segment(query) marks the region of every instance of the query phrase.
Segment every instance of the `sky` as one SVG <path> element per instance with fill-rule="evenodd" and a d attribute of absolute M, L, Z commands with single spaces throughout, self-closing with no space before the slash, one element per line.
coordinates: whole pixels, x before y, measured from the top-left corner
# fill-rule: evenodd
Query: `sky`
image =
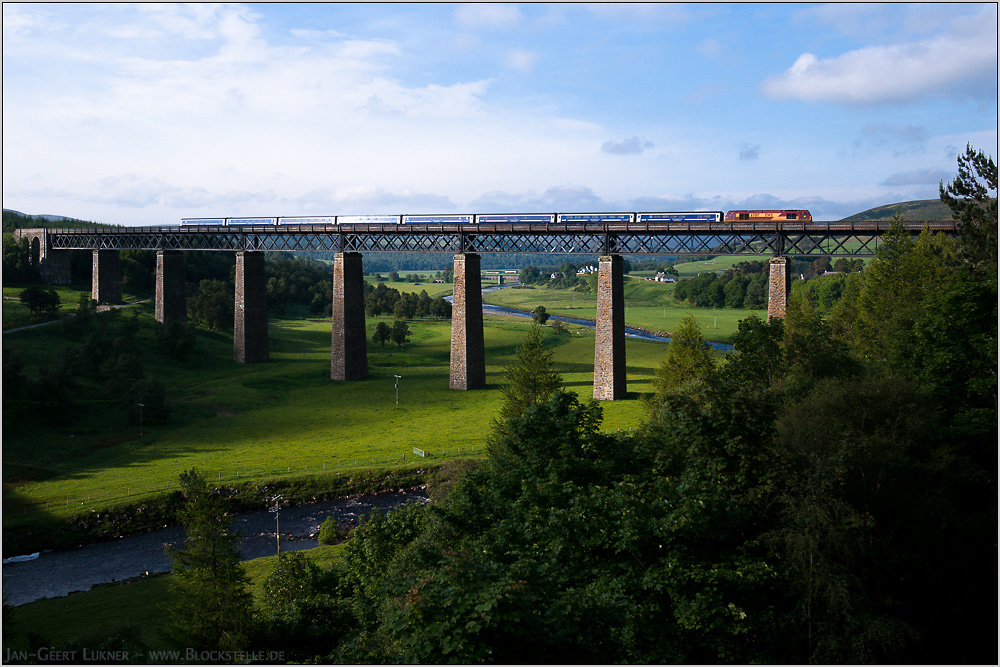
<path fill-rule="evenodd" d="M 177 224 L 182 217 L 434 213 L 654 211 L 808 208 L 818 220 L 834 220 L 883 204 L 938 197 L 939 182 L 953 179 L 966 145 L 997 157 L 997 4 L 978 4 L 351 4 L 3 4 L 3 208 L 127 225 Z"/>

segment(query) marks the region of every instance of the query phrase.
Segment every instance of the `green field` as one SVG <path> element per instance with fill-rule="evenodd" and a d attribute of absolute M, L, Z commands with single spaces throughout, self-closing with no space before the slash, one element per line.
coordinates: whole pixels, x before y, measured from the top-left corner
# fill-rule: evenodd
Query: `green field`
<path fill-rule="evenodd" d="M 738 322 L 753 314 L 766 319 L 766 312 L 737 309 L 722 309 L 714 310 L 694 308 L 674 302 L 672 295 L 674 284 L 650 282 L 639 277 L 625 276 L 624 292 L 626 304 L 625 317 L 626 325 L 653 331 L 672 332 L 686 315 L 691 314 L 700 326 L 705 339 L 726 344 L 737 329 Z M 484 295 L 484 302 L 532 312 L 538 305 L 544 305 L 548 314 L 576 318 L 596 319 L 597 294 L 586 294 L 567 289 L 554 289 L 543 287 L 536 287 L 527 289 L 503 289 Z"/>
<path fill-rule="evenodd" d="M 2 318 L 2 325 L 4 330 L 50 321 L 75 310 L 78 306 L 80 295 L 91 295 L 91 286 L 84 284 L 78 283 L 71 285 L 36 285 L 44 289 L 54 289 L 60 298 L 60 306 L 59 313 L 55 316 L 40 315 L 32 316 L 30 311 L 17 299 L 25 287 L 3 287 Z M 140 298 L 130 294 L 123 294 L 123 301 L 130 304 Z"/>
<path fill-rule="evenodd" d="M 4 532 L 136 501 L 136 497 L 176 488 L 178 473 L 196 466 L 211 479 L 288 478 L 378 468 L 412 468 L 428 462 L 413 455 L 414 447 L 430 452 L 435 460 L 479 454 L 498 405 L 503 367 L 510 362 L 530 324 L 522 317 L 486 317 L 487 389 L 467 392 L 449 390 L 450 321 L 411 321 L 412 341 L 407 347 L 380 349 L 369 340 L 369 378 L 343 384 L 329 380 L 330 328 L 329 320 L 273 319 L 269 322 L 271 362 L 239 366 L 232 361 L 232 335 L 198 330 L 198 350 L 181 362 L 157 352 L 152 336 L 151 303 L 134 307 L 142 312 L 139 339 L 144 349 L 146 374 L 165 383 L 172 420 L 165 424 L 144 424 L 126 423 L 117 405 L 95 385 L 82 384 L 66 412 L 54 420 L 11 392 L 4 396 Z M 653 373 L 665 353 L 665 344 L 628 340 L 627 345 L 629 398 L 604 404 L 606 430 L 634 428 L 643 419 L 639 393 L 651 390 Z M 546 327 L 546 341 L 568 388 L 589 399 L 593 380 L 594 333 L 577 326 L 561 337 Z M 21 354 L 29 379 L 74 341 L 66 338 L 58 324 L 4 336 L 5 350 Z M 401 375 L 399 408 L 395 404 L 394 375 Z M 369 337 L 379 319 L 368 319 Z"/>

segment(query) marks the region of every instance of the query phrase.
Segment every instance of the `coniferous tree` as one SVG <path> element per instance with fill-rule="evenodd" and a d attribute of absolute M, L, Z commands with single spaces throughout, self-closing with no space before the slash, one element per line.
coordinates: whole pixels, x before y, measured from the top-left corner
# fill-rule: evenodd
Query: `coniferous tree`
<path fill-rule="evenodd" d="M 997 203 L 998 171 L 993 159 L 967 145 L 966 152 L 958 158 L 958 177 L 946 186 L 943 182 L 939 185 L 940 198 L 952 211 L 953 216 L 960 222 L 959 230 L 963 254 L 978 275 L 995 278 L 997 273 L 998 221 L 998 207 Z"/>
<path fill-rule="evenodd" d="M 187 533 L 184 546 L 180 548 L 166 547 L 173 562 L 171 597 L 169 605 L 170 621 L 167 636 L 179 645 L 198 650 L 241 650 L 246 647 L 252 616 L 252 597 L 249 591 L 249 580 L 240 562 L 239 549 L 220 497 L 212 493 L 201 473 L 194 468 L 180 475 L 180 484 L 186 503 L 179 515 Z"/>
<path fill-rule="evenodd" d="M 495 427 L 500 428 L 511 419 L 523 414 L 525 410 L 533 405 L 547 401 L 550 396 L 561 387 L 562 377 L 553 367 L 552 352 L 544 349 L 540 327 L 533 325 L 522 345 L 518 348 L 516 361 L 508 365 L 504 370 L 504 384 L 502 388 L 503 401 L 500 412 L 495 422 Z"/>
<path fill-rule="evenodd" d="M 700 328 L 691 314 L 684 317 L 680 325 L 672 335 L 666 357 L 657 370 L 654 385 L 658 394 L 682 388 L 686 384 L 703 378 L 714 369 L 715 363 L 708 346 L 702 337 Z"/>

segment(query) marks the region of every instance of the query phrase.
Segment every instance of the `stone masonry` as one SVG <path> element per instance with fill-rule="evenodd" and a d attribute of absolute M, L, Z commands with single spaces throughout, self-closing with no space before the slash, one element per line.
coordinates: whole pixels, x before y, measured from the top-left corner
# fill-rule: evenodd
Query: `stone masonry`
<path fill-rule="evenodd" d="M 471 390 L 485 387 L 485 354 L 482 307 L 482 295 L 480 283 L 480 256 L 476 254 L 459 254 L 454 256 L 454 270 L 451 350 L 450 359 L 450 389 Z"/>
<path fill-rule="evenodd" d="M 335 253 L 333 275 L 333 285 L 331 363 L 331 379 L 338 381 L 358 380 L 367 377 L 367 349 L 364 302 L 364 284 L 361 252 Z"/>
<path fill-rule="evenodd" d="M 70 250 L 53 250 L 50 246 L 47 230 L 43 228 L 35 228 L 33 229 L 18 229 L 14 231 L 15 238 L 19 243 L 22 238 L 28 239 L 29 249 L 31 256 L 32 265 L 38 267 L 42 281 L 48 284 L 71 284 Z"/>
<path fill-rule="evenodd" d="M 790 279 L 788 257 L 775 257 L 769 260 L 769 271 L 768 320 L 775 318 L 783 319 L 786 313 L 788 297 L 790 292 Z"/>
<path fill-rule="evenodd" d="M 160 323 L 170 320 L 183 322 L 187 319 L 183 253 L 179 251 L 162 251 L 157 251 L 156 260 L 154 317 Z"/>
<path fill-rule="evenodd" d="M 238 363 L 252 363 L 269 361 L 269 353 L 266 304 L 265 261 L 263 252 L 236 252 L 236 276 L 234 330 L 234 360 Z"/>
<path fill-rule="evenodd" d="M 615 400 L 625 398 L 627 391 L 624 314 L 623 267 L 621 255 L 599 257 L 598 290 L 598 298 L 596 318 L 596 335 L 594 385 L 593 397 L 597 400 Z"/>
<path fill-rule="evenodd" d="M 92 299 L 101 304 L 122 304 L 121 285 L 121 276 L 119 250 L 94 250 L 92 264 Z"/>

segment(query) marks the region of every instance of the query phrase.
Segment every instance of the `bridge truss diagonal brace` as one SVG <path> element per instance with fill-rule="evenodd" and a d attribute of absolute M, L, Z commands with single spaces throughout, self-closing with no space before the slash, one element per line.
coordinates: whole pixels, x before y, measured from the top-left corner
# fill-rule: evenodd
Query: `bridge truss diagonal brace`
<path fill-rule="evenodd" d="M 361 254 L 355 252 L 335 253 L 334 262 L 332 292 L 331 380 L 338 381 L 358 380 L 367 377 L 367 347 L 365 323 L 363 267 Z"/>

